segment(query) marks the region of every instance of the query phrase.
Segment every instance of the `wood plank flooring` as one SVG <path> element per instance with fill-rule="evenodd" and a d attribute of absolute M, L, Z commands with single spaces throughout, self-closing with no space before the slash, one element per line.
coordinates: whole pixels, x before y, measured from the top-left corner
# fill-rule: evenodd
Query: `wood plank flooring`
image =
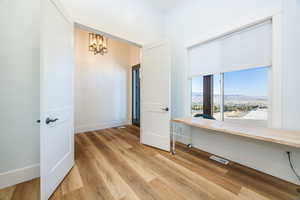
<path fill-rule="evenodd" d="M 76 164 L 52 196 L 50 200 L 149 200 L 235 200 L 239 199 L 244 200 L 293 200 L 300 199 L 300 195 L 296 191 L 297 186 L 259 172 L 231 162 L 228 166 L 219 164 L 209 159 L 209 154 L 196 149 L 189 149 L 181 144 L 177 145 L 177 155 L 173 156 L 168 153 L 149 147 L 139 144 L 139 129 L 132 126 L 127 126 L 124 128 L 115 128 L 75 135 L 75 150 Z M 39 197 L 39 179 L 35 179 L 6 189 L 0 190 L 0 200 L 37 200 Z"/>

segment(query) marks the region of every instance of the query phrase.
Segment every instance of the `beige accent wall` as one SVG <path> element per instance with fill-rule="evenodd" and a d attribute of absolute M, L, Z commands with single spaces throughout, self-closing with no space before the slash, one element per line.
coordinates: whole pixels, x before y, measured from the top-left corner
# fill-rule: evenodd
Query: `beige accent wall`
<path fill-rule="evenodd" d="M 76 27 L 75 32 L 75 129 L 77 133 L 80 132 L 95 130 L 127 124 L 130 120 L 129 119 L 131 111 L 129 105 L 131 105 L 130 96 L 131 78 L 128 72 L 133 62 L 136 62 L 136 47 L 135 47 L 123 42 L 111 39 L 108 40 L 108 53 L 104 55 L 95 55 L 91 52 L 88 51 L 88 32 Z"/>

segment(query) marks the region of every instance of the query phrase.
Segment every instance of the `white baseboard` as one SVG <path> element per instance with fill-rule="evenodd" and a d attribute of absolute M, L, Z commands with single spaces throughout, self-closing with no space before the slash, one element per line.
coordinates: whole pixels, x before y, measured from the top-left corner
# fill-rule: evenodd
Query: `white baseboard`
<path fill-rule="evenodd" d="M 40 176 L 40 165 L 38 164 L 34 165 L 32 165 L 27 167 L 14 170 L 3 173 L 0 173 L 0 189 L 2 189 L 16 184 L 31 180 Z"/>
<path fill-rule="evenodd" d="M 127 125 L 128 123 L 128 121 L 126 120 L 122 121 L 117 121 L 109 122 L 94 124 L 84 125 L 80 125 L 76 127 L 75 128 L 75 133 L 81 133 L 86 132 L 99 130 L 109 128 L 120 126 Z"/>

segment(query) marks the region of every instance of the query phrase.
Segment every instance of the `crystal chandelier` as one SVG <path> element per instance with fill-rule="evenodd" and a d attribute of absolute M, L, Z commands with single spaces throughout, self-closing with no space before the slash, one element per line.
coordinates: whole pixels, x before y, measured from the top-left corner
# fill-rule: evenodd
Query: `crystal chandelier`
<path fill-rule="evenodd" d="M 107 53 L 107 38 L 101 35 L 92 33 L 89 33 L 89 51 L 93 52 L 95 56 L 96 55 L 98 54 L 105 55 L 103 54 Z"/>

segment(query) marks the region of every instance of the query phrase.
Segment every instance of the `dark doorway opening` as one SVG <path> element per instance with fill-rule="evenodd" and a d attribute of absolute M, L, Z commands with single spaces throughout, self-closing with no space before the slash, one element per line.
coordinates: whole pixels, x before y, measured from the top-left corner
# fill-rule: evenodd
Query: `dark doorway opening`
<path fill-rule="evenodd" d="M 140 127 L 140 64 L 139 64 L 132 67 L 132 124 L 136 126 Z"/>

